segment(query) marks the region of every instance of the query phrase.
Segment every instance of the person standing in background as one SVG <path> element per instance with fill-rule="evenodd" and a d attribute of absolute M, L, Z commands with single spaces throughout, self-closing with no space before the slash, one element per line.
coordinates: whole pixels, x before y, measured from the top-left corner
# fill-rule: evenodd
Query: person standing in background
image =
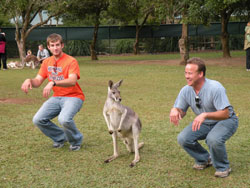
<path fill-rule="evenodd" d="M 246 52 L 246 70 L 249 71 L 250 71 L 250 21 L 249 21 L 246 26 L 245 29 L 245 36 L 244 45 L 244 49 Z"/>
<path fill-rule="evenodd" d="M 5 33 L 1 32 L 1 27 L 0 30 L 0 70 L 1 68 L 1 60 L 3 63 L 3 70 L 7 70 L 7 66 L 6 61 L 7 63 L 6 47 L 6 40 Z"/>

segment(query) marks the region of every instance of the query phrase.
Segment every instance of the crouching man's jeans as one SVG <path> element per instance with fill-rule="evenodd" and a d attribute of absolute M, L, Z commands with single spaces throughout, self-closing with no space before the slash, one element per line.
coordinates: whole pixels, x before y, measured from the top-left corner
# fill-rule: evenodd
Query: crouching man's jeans
<path fill-rule="evenodd" d="M 81 145 L 83 138 L 83 136 L 76 127 L 73 118 L 80 109 L 81 109 L 83 102 L 81 99 L 73 97 L 51 97 L 46 101 L 35 115 L 33 118 L 33 123 L 38 126 L 38 127 L 44 134 L 50 138 L 55 142 L 62 143 L 66 141 L 68 141 L 71 145 L 75 146 L 76 145 Z M 62 128 L 59 127 L 50 120 L 54 118 L 58 115 L 58 121 L 62 127 Z"/>
<path fill-rule="evenodd" d="M 212 161 L 216 171 L 224 171 L 230 168 L 226 150 L 225 143 L 236 131 L 238 126 L 238 117 L 233 117 L 228 119 L 220 121 L 214 124 L 207 124 L 203 123 L 200 127 L 200 129 L 196 131 L 192 131 L 192 123 L 188 126 L 179 134 L 177 139 L 179 143 L 190 156 L 194 158 L 197 164 L 203 164 L 209 160 L 207 159 L 211 156 Z M 201 146 L 198 142 L 198 140 L 203 140 L 206 139 L 206 143 L 208 146 L 210 153 Z"/>

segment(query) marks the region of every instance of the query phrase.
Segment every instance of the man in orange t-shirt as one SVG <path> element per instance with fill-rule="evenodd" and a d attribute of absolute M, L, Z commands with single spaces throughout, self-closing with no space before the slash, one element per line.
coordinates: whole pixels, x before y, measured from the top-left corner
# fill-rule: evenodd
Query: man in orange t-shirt
<path fill-rule="evenodd" d="M 53 89 L 53 96 L 48 99 L 42 106 L 33 118 L 33 122 L 44 134 L 52 139 L 54 148 L 59 148 L 63 147 L 65 142 L 70 142 L 70 151 L 76 151 L 80 149 L 83 140 L 83 136 L 76 127 L 73 118 L 81 108 L 84 101 L 85 97 L 77 81 L 80 77 L 80 72 L 78 63 L 76 59 L 62 52 L 64 45 L 62 38 L 59 34 L 50 34 L 47 39 L 47 46 L 53 56 L 50 57 L 44 60 L 36 77 L 32 79 L 26 79 L 20 88 L 27 94 L 28 90 L 33 88 L 38 88 L 46 78 L 49 81 L 43 90 L 43 97 L 48 98 Z M 50 120 L 54 118 L 58 115 L 58 121 L 63 127 L 62 129 Z"/>

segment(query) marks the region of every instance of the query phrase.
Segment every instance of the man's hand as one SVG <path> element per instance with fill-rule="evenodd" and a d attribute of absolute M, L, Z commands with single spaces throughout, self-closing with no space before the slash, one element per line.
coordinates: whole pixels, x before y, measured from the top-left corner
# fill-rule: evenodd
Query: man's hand
<path fill-rule="evenodd" d="M 181 120 L 183 116 L 182 115 L 182 111 L 176 108 L 172 108 L 170 112 L 169 119 L 170 117 L 170 123 L 172 123 L 176 126 L 178 126 L 179 122 L 179 120 Z M 183 113 L 184 115 L 184 112 Z"/>
<path fill-rule="evenodd" d="M 206 113 L 201 113 L 201 114 L 197 116 L 194 120 L 192 124 L 192 131 L 196 131 L 200 129 L 201 124 L 205 121 L 206 117 Z"/>
<path fill-rule="evenodd" d="M 43 90 L 43 97 L 45 98 L 49 97 L 51 91 L 53 87 L 54 83 L 52 81 L 48 83 Z"/>
<path fill-rule="evenodd" d="M 23 83 L 21 87 L 22 91 L 26 93 L 27 94 L 29 89 L 32 89 L 32 84 L 31 79 L 26 79 Z"/>
<path fill-rule="evenodd" d="M 201 125 L 205 120 L 205 119 L 220 120 L 224 120 L 228 118 L 229 118 L 229 111 L 228 106 L 227 108 L 213 112 L 206 112 L 202 113 L 195 118 L 192 125 L 192 130 L 195 131 L 199 130 Z"/>

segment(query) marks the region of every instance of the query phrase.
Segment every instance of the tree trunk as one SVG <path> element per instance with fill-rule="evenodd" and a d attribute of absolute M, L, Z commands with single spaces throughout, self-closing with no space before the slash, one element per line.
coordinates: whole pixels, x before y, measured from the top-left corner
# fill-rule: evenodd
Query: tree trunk
<path fill-rule="evenodd" d="M 182 27 L 182 36 L 178 43 L 179 43 L 180 54 L 181 58 L 180 64 L 182 65 L 186 65 L 187 63 L 188 58 L 189 60 L 189 49 L 188 34 L 188 24 L 184 24 L 183 22 Z"/>
<path fill-rule="evenodd" d="M 221 40 L 223 53 L 223 57 L 226 58 L 231 58 L 229 46 L 229 35 L 227 30 L 228 20 L 229 20 L 226 11 L 222 11 L 224 12 L 221 15 Z"/>
<path fill-rule="evenodd" d="M 140 32 L 139 26 L 140 25 L 136 24 L 136 35 L 135 42 L 133 47 L 133 51 L 135 55 L 136 55 L 140 53 L 139 46 L 139 30 Z"/>
<path fill-rule="evenodd" d="M 25 51 L 25 42 L 23 41 L 17 41 L 17 43 L 19 54 L 20 59 L 23 64 L 24 62 L 26 49 Z"/>
<path fill-rule="evenodd" d="M 21 31 L 21 37 L 20 35 L 18 27 L 17 28 L 15 34 L 16 42 L 18 47 L 19 57 L 22 63 L 23 64 L 24 64 L 24 60 L 26 55 L 26 39 L 24 35 L 24 31 Z"/>
<path fill-rule="evenodd" d="M 96 44 L 98 35 L 99 24 L 97 24 L 99 23 L 95 24 L 94 30 L 93 37 L 90 47 L 91 56 L 91 60 L 98 60 L 98 59 L 95 48 L 96 48 Z"/>
<path fill-rule="evenodd" d="M 139 44 L 140 40 L 139 42 L 140 38 L 139 40 L 139 34 L 141 30 L 146 22 L 149 16 L 153 11 L 154 10 L 154 6 L 150 6 L 148 10 L 146 12 L 144 16 L 144 18 L 141 24 L 140 25 L 138 19 L 133 20 L 135 21 L 136 29 L 136 38 L 133 48 L 135 56 L 136 55 L 140 53 Z M 137 7 L 136 7 L 137 9 L 139 8 Z"/>

